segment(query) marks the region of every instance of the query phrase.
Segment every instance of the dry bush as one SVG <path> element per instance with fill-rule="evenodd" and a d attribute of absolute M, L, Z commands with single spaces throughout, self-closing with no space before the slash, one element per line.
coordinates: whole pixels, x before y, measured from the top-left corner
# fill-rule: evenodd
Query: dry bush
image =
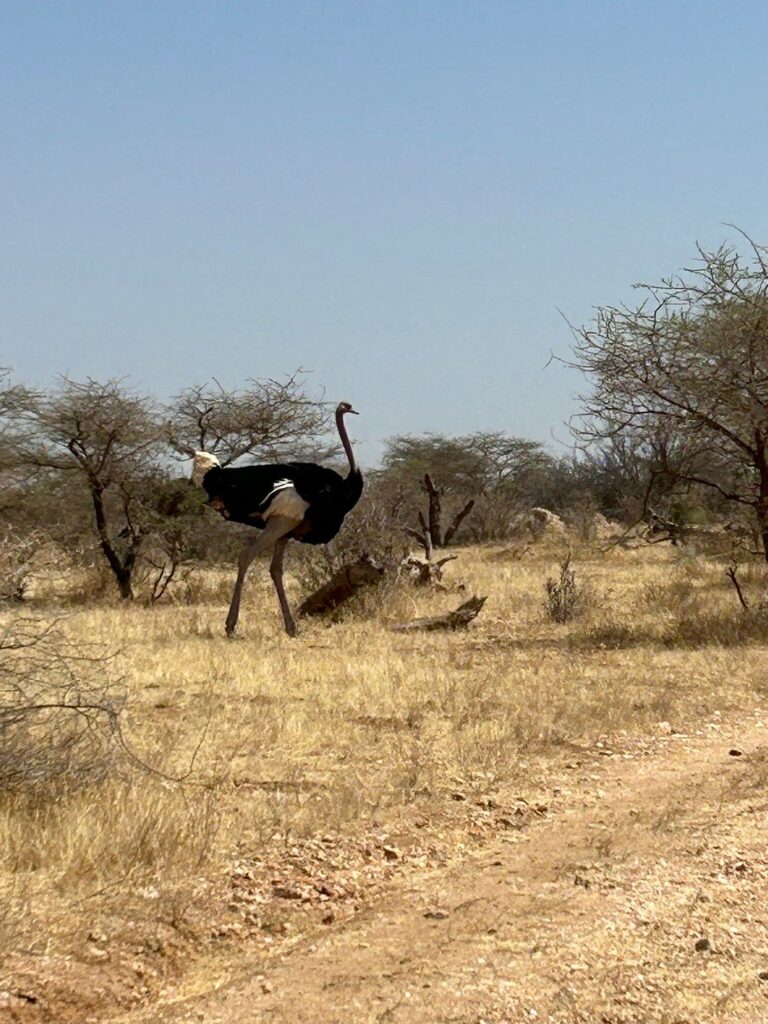
<path fill-rule="evenodd" d="M 625 648 L 651 645 L 682 649 L 709 646 L 735 647 L 765 643 L 768 632 L 768 606 L 765 601 L 765 568 L 754 564 L 744 570 L 742 583 L 752 602 L 748 610 L 741 607 L 720 563 L 701 560 L 680 551 L 675 565 L 664 576 L 647 581 L 638 588 L 631 609 L 605 607 L 570 638 L 578 647 Z"/>
<path fill-rule="evenodd" d="M 122 701 L 111 678 L 103 648 L 73 640 L 65 636 L 56 620 L 46 622 L 36 618 L 16 618 L 0 632 L 0 785 L 7 790 L 30 789 L 55 782 L 78 786 L 104 777 L 119 750 L 117 720 Z"/>
<path fill-rule="evenodd" d="M 46 921 L 55 906 L 58 917 L 78 913 L 69 901 L 111 887 L 125 899 L 134 885 L 163 878 L 164 893 L 174 886 L 187 886 L 213 848 L 221 819 L 216 785 L 179 785 L 142 762 L 124 741 L 120 721 L 126 699 L 103 644 L 83 642 L 70 619 L 50 620 L 16 617 L 4 626 L 0 636 L 0 954 L 22 945 L 31 948 L 47 933 Z M 174 755 L 167 729 L 161 759 L 159 745 L 142 741 L 140 750 L 163 764 Z M 109 608 L 88 613 L 94 615 L 112 612 Z"/>
<path fill-rule="evenodd" d="M 548 616 L 552 621 L 559 623 L 565 623 L 569 622 L 582 612 L 585 606 L 585 594 L 582 586 L 577 583 L 575 569 L 571 568 L 571 555 L 570 552 L 560 564 L 560 573 L 557 579 L 551 577 L 545 582 L 546 598 L 546 608 Z"/>
<path fill-rule="evenodd" d="M 40 531 L 34 530 L 25 532 L 8 524 L 1 524 L 0 529 L 0 602 L 22 602 L 27 596 L 36 571 L 41 571 L 46 565 L 51 563 L 52 557 L 50 553 L 46 554 L 46 546 L 50 546 L 48 537 Z"/>

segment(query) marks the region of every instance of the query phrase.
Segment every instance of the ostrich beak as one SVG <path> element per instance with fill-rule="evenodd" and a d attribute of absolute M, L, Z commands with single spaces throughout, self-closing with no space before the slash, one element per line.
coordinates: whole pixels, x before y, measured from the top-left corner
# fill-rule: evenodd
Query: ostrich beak
<path fill-rule="evenodd" d="M 348 413 L 350 413 L 356 415 L 360 414 L 358 412 L 358 411 L 352 408 L 351 407 L 348 411 L 347 409 Z"/>

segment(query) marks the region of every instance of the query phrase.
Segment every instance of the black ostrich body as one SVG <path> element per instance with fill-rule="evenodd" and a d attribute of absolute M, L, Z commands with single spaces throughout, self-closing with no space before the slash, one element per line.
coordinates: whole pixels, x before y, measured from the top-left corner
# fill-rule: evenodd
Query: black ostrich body
<path fill-rule="evenodd" d="M 297 493 L 309 506 L 299 524 L 287 536 L 308 544 L 327 544 L 339 531 L 346 515 L 357 503 L 363 490 L 363 480 L 359 471 L 349 474 L 346 479 L 333 470 L 316 464 L 293 462 L 289 463 L 223 468 L 213 466 L 203 478 L 202 485 L 209 497 L 210 504 L 224 515 L 228 520 L 263 529 L 268 521 L 270 506 L 284 481 L 291 481 Z"/>
<path fill-rule="evenodd" d="M 297 633 L 283 585 L 283 556 L 286 544 L 292 539 L 311 544 L 326 544 L 338 534 L 347 513 L 358 503 L 364 485 L 344 424 L 344 416 L 355 411 L 345 401 L 336 408 L 336 424 L 349 464 L 349 471 L 346 477 L 326 467 L 311 463 L 293 462 L 278 464 L 222 468 L 216 456 L 205 452 L 195 452 L 191 479 L 207 493 L 210 505 L 226 519 L 253 527 L 260 532 L 247 542 L 239 558 L 237 578 L 226 622 L 226 634 L 231 637 L 236 629 L 244 580 L 250 564 L 259 553 L 272 550 L 271 574 L 281 607 L 286 630 L 291 637 Z"/>

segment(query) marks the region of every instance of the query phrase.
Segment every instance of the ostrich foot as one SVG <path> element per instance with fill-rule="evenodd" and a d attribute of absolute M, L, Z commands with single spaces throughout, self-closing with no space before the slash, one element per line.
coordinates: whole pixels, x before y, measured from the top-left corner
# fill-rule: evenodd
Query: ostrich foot
<path fill-rule="evenodd" d="M 297 636 L 297 631 L 295 623 L 291 616 L 286 616 L 284 620 L 285 625 L 285 629 L 288 636 L 293 638 Z"/>

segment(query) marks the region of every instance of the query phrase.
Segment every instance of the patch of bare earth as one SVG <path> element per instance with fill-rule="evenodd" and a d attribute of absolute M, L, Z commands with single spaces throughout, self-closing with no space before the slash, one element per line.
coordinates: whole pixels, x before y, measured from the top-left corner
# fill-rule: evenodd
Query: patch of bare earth
<path fill-rule="evenodd" d="M 768 1018 L 768 749 L 768 729 L 759 716 L 726 728 L 714 722 L 694 735 L 672 735 L 642 748 L 611 750 L 561 763 L 548 780 L 549 799 L 537 806 L 509 799 L 509 806 L 480 808 L 475 837 L 450 857 L 447 850 L 398 847 L 392 828 L 379 836 L 381 860 L 394 866 L 389 880 L 379 874 L 369 889 L 362 871 L 358 898 L 349 899 L 343 883 L 317 881 L 333 877 L 333 853 L 316 844 L 314 861 L 305 850 L 271 879 L 272 896 L 285 903 L 322 901 L 324 925 L 293 941 L 284 935 L 258 952 L 254 947 L 216 963 L 204 962 L 179 991 L 168 989 L 160 1003 L 124 1021 L 224 1022 L 269 1021 L 297 1024 L 452 1022 L 472 1024 L 526 1021 L 684 1024 L 707 1021 L 760 1024 Z M 259 868 L 242 866 L 233 889 L 258 904 L 265 891 Z M 414 830 L 410 820 L 402 838 L 430 830 L 428 823 Z"/>

